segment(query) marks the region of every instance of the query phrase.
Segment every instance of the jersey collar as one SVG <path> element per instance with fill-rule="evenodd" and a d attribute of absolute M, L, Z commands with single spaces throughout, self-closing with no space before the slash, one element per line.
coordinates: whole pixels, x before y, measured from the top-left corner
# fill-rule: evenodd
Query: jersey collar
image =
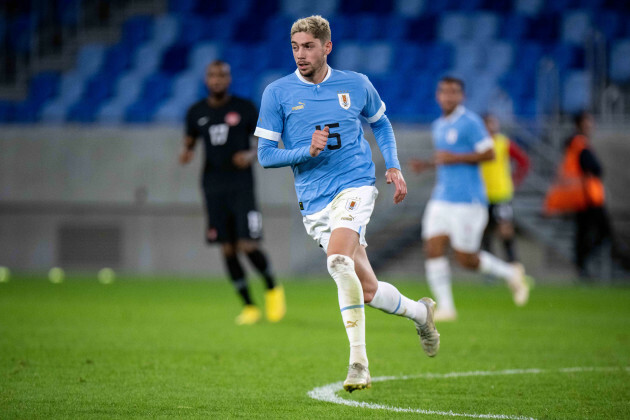
<path fill-rule="evenodd" d="M 316 84 L 307 80 L 300 74 L 299 69 L 295 69 L 295 73 L 299 80 L 306 84 L 314 85 Z M 329 64 L 327 66 L 328 70 L 326 75 L 324 79 L 318 84 L 320 84 L 328 80 L 332 73 L 332 69 Z"/>
<path fill-rule="evenodd" d="M 445 117 L 441 117 L 441 118 L 444 122 L 449 123 L 451 124 L 455 122 L 464 114 L 466 109 L 463 105 L 458 105 L 455 109 L 449 116 Z"/>

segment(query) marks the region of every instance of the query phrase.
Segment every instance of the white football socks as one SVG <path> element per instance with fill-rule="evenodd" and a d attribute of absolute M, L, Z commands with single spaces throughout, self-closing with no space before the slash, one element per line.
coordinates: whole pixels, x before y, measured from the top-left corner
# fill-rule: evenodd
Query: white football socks
<path fill-rule="evenodd" d="M 506 262 L 485 251 L 481 251 L 479 254 L 480 263 L 478 269 L 481 273 L 504 279 L 509 283 L 515 280 L 514 279 L 516 274 L 516 269 L 513 265 Z"/>
<path fill-rule="evenodd" d="M 396 287 L 391 284 L 385 282 L 379 281 L 377 290 L 372 300 L 368 305 L 388 313 L 408 318 L 421 325 L 426 324 L 427 310 L 425 305 L 412 300 L 402 295 Z"/>
<path fill-rule="evenodd" d="M 436 258 L 430 258 L 425 261 L 425 265 L 427 280 L 431 291 L 437 303 L 438 308 L 445 311 L 455 311 L 454 301 L 452 292 L 450 267 L 447 257 L 444 256 Z"/>
<path fill-rule="evenodd" d="M 354 268 L 354 261 L 349 257 L 339 254 L 333 254 L 327 258 L 327 266 L 330 274 L 337 284 L 339 303 L 342 317 L 350 345 L 350 364 L 359 363 L 367 367 L 368 361 L 366 352 L 365 333 L 365 325 L 364 302 L 362 286 Z"/>

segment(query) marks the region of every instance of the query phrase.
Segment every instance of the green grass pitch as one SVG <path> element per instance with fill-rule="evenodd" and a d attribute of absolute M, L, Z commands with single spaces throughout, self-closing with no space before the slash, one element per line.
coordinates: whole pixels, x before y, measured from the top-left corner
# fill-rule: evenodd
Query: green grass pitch
<path fill-rule="evenodd" d="M 454 323 L 438 324 L 442 339 L 440 352 L 433 360 L 423 355 L 412 322 L 367 308 L 367 345 L 372 377 L 394 377 L 374 384 L 372 389 L 349 394 L 337 391 L 337 398 L 367 403 L 363 408 L 310 399 L 308 391 L 345 379 L 349 346 L 338 310 L 335 284 L 330 279 L 285 280 L 289 312 L 281 323 L 239 327 L 232 323 L 240 308 L 238 301 L 227 280 L 212 281 L 123 278 L 108 286 L 87 277 L 71 277 L 60 285 L 35 277 L 16 277 L 0 286 L 0 419 L 73 418 L 263 418 L 267 419 L 370 418 L 467 418 L 459 415 L 485 415 L 489 418 L 592 419 L 630 419 L 630 288 L 537 286 L 526 308 L 514 308 L 506 287 L 467 283 L 454 284 L 460 319 Z M 391 280 L 404 293 L 416 299 L 427 294 L 427 286 L 419 281 Z M 504 375 L 477 374 L 421 376 L 428 373 L 495 372 L 511 369 L 541 369 Z M 375 409 L 375 405 L 427 411 L 433 414 Z M 252 281 L 254 295 L 260 303 L 262 291 L 259 281 Z"/>

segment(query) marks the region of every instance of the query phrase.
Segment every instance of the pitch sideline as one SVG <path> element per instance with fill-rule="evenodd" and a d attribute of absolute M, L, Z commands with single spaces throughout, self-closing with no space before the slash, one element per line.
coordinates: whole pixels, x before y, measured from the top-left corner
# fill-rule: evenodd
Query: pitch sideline
<path fill-rule="evenodd" d="M 457 413 L 451 411 L 443 411 L 397 407 L 380 404 L 348 400 L 341 398 L 335 394 L 343 389 L 343 382 L 340 381 L 315 388 L 308 392 L 308 396 L 316 400 L 349 406 L 388 411 L 439 415 L 453 417 L 460 417 L 513 420 L 536 420 L 530 417 L 497 414 Z M 625 370 L 630 373 L 630 367 L 574 367 L 570 368 L 550 369 L 512 369 L 496 371 L 484 371 L 452 372 L 443 374 L 435 373 L 430 373 L 414 375 L 394 376 L 383 376 L 372 378 L 372 382 L 381 382 L 393 380 L 426 379 L 444 379 L 477 376 L 495 376 L 529 374 L 588 372 L 604 372 Z"/>

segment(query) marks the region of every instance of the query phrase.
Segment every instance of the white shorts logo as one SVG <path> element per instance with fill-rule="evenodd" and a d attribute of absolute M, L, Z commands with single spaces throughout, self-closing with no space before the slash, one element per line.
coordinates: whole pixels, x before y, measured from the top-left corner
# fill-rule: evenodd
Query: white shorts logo
<path fill-rule="evenodd" d="M 351 105 L 351 100 L 349 94 L 350 93 L 338 93 L 338 97 L 340 106 L 344 109 L 349 109 Z"/>
<path fill-rule="evenodd" d="M 348 211 L 352 211 L 356 209 L 358 206 L 360 202 L 360 198 L 352 198 L 348 199 L 346 204 L 346 208 Z"/>

